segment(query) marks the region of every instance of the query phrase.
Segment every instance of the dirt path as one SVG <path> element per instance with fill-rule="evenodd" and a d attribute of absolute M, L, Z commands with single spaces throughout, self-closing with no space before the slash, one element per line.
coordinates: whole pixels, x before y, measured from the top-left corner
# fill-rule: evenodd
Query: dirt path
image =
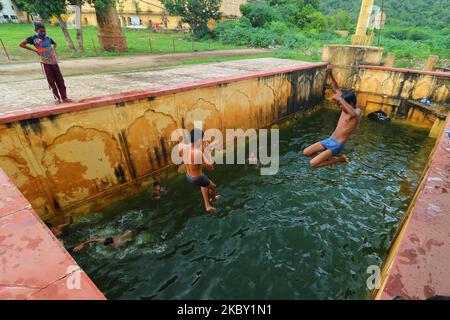
<path fill-rule="evenodd" d="M 284 59 L 268 58 L 260 58 L 214 63 L 199 64 L 166 68 L 160 68 L 156 70 L 133 72 L 117 72 L 77 75 L 70 76 L 65 79 L 69 97 L 75 100 L 86 98 L 130 91 L 152 89 L 169 85 L 175 85 L 195 82 L 209 79 L 240 75 L 260 71 L 265 71 L 301 65 L 305 62 Z M 54 102 L 46 80 L 42 79 L 26 79 L 26 80 L 10 82 L 0 82 L 0 113 L 32 106 L 47 104 Z M 22 77 L 27 75 L 26 71 Z"/>
<path fill-rule="evenodd" d="M 205 51 L 189 53 L 177 53 L 155 54 L 112 57 L 69 59 L 61 61 L 60 66 L 65 77 L 77 75 L 100 74 L 115 72 L 136 71 L 142 71 L 153 70 L 191 60 L 196 59 L 224 57 L 241 56 L 251 55 L 270 52 L 270 50 L 260 49 L 238 49 L 232 50 Z M 0 64 L 0 83 L 19 82 L 38 79 L 43 79 L 42 71 L 39 63 L 35 62 L 26 62 L 28 63 Z"/>

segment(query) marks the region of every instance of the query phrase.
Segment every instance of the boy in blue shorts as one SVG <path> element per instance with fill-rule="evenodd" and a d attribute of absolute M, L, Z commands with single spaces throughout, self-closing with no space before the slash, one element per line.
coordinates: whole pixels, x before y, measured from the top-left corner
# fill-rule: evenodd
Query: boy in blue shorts
<path fill-rule="evenodd" d="M 313 157 L 310 161 L 311 167 L 318 168 L 332 165 L 338 163 L 348 163 L 349 161 L 348 157 L 344 155 L 340 155 L 347 141 L 356 130 L 359 124 L 362 112 L 356 105 L 356 96 L 354 92 L 350 92 L 342 93 L 336 81 L 333 76 L 331 66 L 327 66 L 327 71 L 331 79 L 333 92 L 335 93 L 332 99 L 336 101 L 342 110 L 336 129 L 329 138 L 316 143 L 306 148 L 303 152 L 306 157 Z"/>

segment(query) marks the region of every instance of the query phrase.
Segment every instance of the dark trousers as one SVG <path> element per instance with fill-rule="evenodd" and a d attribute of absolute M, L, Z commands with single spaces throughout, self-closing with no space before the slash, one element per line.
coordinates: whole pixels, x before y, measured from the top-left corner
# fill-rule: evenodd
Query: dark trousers
<path fill-rule="evenodd" d="M 51 89 L 56 100 L 62 100 L 67 99 L 66 89 L 63 76 L 62 75 L 58 64 L 47 64 L 41 63 L 43 71 L 47 79 L 49 85 Z"/>

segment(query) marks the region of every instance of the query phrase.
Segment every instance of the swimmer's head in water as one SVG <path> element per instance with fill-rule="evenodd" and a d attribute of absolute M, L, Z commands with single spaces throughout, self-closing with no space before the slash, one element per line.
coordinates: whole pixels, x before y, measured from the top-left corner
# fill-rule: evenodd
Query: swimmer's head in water
<path fill-rule="evenodd" d="M 113 238 L 111 237 L 107 238 L 106 238 L 103 243 L 105 246 L 109 246 L 113 244 L 114 242 Z"/>
<path fill-rule="evenodd" d="M 356 95 L 354 91 L 347 91 L 342 94 L 342 98 L 351 105 L 352 105 L 353 108 L 356 108 L 357 100 L 357 99 Z"/>
<path fill-rule="evenodd" d="M 202 141 L 204 136 L 204 132 L 202 130 L 195 128 L 191 130 L 190 135 L 190 142 L 193 143 L 198 144 Z"/>

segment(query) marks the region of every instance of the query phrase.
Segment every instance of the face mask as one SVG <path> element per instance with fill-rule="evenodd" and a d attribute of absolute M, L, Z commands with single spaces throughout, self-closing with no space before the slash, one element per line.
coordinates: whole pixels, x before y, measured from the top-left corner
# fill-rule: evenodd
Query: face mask
<path fill-rule="evenodd" d="M 38 35 L 40 38 L 45 38 L 46 34 L 46 32 L 39 32 Z"/>

